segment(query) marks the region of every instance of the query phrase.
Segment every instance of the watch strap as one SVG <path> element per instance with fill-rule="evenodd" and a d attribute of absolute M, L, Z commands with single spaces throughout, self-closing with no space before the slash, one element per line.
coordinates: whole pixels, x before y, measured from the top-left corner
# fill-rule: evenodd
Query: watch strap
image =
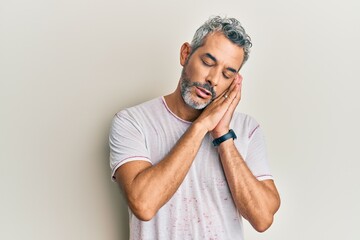
<path fill-rule="evenodd" d="M 215 147 L 220 145 L 223 142 L 231 138 L 235 140 L 237 137 L 235 133 L 231 128 L 229 131 L 229 132 L 220 137 L 213 140 L 213 142 L 212 142 Z"/>

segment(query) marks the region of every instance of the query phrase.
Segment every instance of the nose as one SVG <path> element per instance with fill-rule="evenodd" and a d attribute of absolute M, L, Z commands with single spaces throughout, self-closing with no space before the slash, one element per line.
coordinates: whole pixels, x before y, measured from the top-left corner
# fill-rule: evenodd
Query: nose
<path fill-rule="evenodd" d="M 220 72 L 217 68 L 211 68 L 206 78 L 206 82 L 208 82 L 212 87 L 217 86 L 220 79 L 221 74 L 221 70 Z"/>

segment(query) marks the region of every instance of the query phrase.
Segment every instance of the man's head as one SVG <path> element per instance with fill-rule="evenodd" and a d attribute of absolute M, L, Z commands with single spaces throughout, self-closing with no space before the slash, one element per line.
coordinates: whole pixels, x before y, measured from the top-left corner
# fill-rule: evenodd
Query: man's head
<path fill-rule="evenodd" d="M 199 27 L 195 33 L 191 43 L 192 53 L 196 51 L 200 47 L 204 44 L 204 41 L 209 34 L 220 32 L 228 39 L 235 44 L 240 47 L 244 49 L 244 55 L 243 64 L 248 60 L 251 46 L 252 46 L 251 39 L 245 31 L 241 24 L 237 19 L 233 18 L 221 18 L 220 16 L 216 16 L 211 18 L 207 21 L 200 27 Z"/>
<path fill-rule="evenodd" d="M 180 82 L 180 86 L 181 94 L 186 104 L 196 109 L 203 109 L 218 95 L 225 91 L 230 85 L 243 64 L 248 59 L 251 45 L 250 37 L 246 33 L 240 22 L 233 18 L 223 18 L 216 16 L 207 21 L 197 30 L 191 43 L 184 43 L 181 48 L 180 62 L 183 67 Z"/>

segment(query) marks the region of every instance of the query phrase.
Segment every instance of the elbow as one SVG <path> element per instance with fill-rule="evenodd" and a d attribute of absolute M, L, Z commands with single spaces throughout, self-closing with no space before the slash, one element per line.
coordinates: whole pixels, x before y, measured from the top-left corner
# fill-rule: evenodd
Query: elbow
<path fill-rule="evenodd" d="M 139 220 L 144 221 L 150 221 L 155 215 L 157 211 L 153 208 L 151 208 L 148 204 L 141 202 L 137 201 L 136 203 L 135 201 L 131 203 L 129 201 L 129 207 L 132 212 Z"/>
<path fill-rule="evenodd" d="M 151 213 L 152 212 L 143 211 L 139 212 L 141 211 L 135 212 L 133 211 L 134 214 L 139 220 L 144 221 L 149 221 L 156 215 Z"/>
<path fill-rule="evenodd" d="M 273 215 L 268 215 L 270 216 L 263 216 L 260 220 L 253 223 L 251 223 L 253 227 L 256 231 L 261 233 L 264 232 L 272 225 L 273 221 Z"/>
<path fill-rule="evenodd" d="M 254 215 L 248 219 L 250 223 L 256 231 L 261 233 L 266 231 L 272 224 L 274 220 L 274 218 L 275 212 L 273 212 L 269 210 L 270 211 L 266 211 L 258 212 L 258 214 Z"/>
<path fill-rule="evenodd" d="M 281 197 L 277 196 L 276 200 L 272 206 L 272 209 L 269 209 L 261 214 L 259 215 L 261 216 L 254 221 L 253 221 L 252 225 L 256 231 L 261 233 L 266 231 L 272 224 L 274 220 L 274 216 L 275 214 L 278 210 L 280 206 L 280 198 Z"/>

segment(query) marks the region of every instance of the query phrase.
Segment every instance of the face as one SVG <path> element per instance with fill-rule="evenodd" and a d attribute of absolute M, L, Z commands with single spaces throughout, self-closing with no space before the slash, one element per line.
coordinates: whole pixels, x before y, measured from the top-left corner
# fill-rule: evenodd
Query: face
<path fill-rule="evenodd" d="M 192 54 L 190 45 L 187 43 L 183 44 L 181 51 L 181 56 L 180 60 L 183 67 L 180 82 L 180 86 L 181 94 L 186 104 L 195 109 L 203 109 L 214 99 L 228 89 L 240 68 L 244 58 L 244 52 L 242 48 L 236 45 L 229 40 L 221 33 L 214 33 L 206 37 L 204 44 L 197 49 Z"/>

